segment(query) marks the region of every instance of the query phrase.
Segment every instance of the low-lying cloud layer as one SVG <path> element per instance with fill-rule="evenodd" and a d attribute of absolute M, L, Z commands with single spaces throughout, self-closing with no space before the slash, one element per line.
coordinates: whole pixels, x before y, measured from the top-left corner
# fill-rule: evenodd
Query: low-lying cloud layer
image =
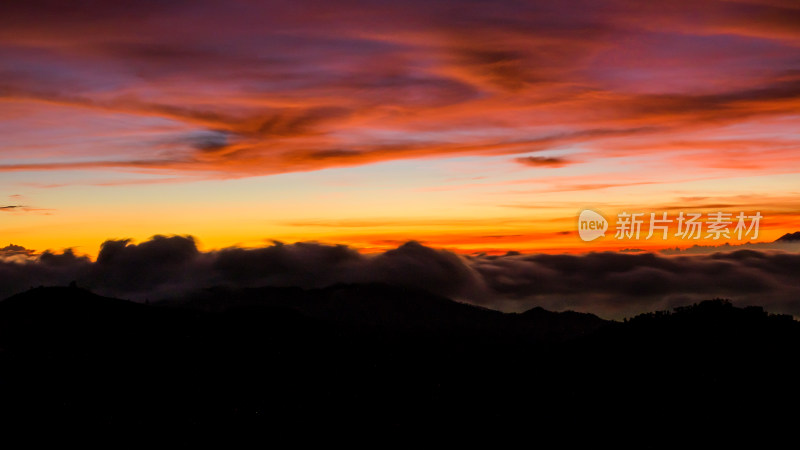
<path fill-rule="evenodd" d="M 584 255 L 547 255 L 463 256 L 410 242 L 380 254 L 364 255 L 346 246 L 334 246 L 315 243 L 275 244 L 261 248 L 230 248 L 207 252 L 199 251 L 193 238 L 188 236 L 156 237 L 139 245 L 123 239 L 104 242 L 96 262 L 67 250 L 61 253 L 46 252 L 36 257 L 20 247 L 6 248 L 0 258 L 0 296 L 4 297 L 37 285 L 67 284 L 72 281 L 103 294 L 141 301 L 177 297 L 205 288 L 216 286 L 252 287 L 263 286 L 294 286 L 316 288 L 342 283 L 381 282 L 424 289 L 459 300 L 507 311 L 519 311 L 539 306 L 554 310 L 568 309 L 591 312 L 607 318 L 618 318 L 720 296 L 742 305 L 763 305 L 770 311 L 800 315 L 800 254 L 747 250 L 701 255 L 662 256 L 651 254 L 595 253 Z"/>

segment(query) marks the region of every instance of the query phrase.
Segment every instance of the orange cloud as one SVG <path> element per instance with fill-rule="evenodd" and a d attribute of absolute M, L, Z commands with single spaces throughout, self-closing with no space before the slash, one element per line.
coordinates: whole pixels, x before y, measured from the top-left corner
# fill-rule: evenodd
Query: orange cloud
<path fill-rule="evenodd" d="M 799 50 L 794 4 L 765 2 L 685 2 L 671 8 L 615 0 L 599 8 L 590 2 L 578 8 L 533 2 L 527 6 L 498 3 L 490 16 L 479 8 L 418 4 L 416 9 L 360 4 L 358 17 L 349 16 L 347 2 L 334 8 L 315 3 L 298 17 L 296 7 L 241 6 L 238 10 L 213 1 L 202 2 L 210 14 L 203 17 L 171 15 L 170 25 L 143 16 L 124 5 L 107 5 L 80 14 L 65 10 L 34 22 L 37 5 L 15 6 L 2 19 L 4 82 L 0 85 L 3 101 L 33 102 L 45 109 L 52 105 L 131 115 L 144 123 L 152 119 L 169 120 L 208 136 L 199 139 L 183 132 L 166 141 L 150 142 L 162 155 L 141 160 L 121 151 L 109 160 L 106 149 L 96 147 L 94 161 L 60 161 L 58 148 L 41 148 L 42 163 L 0 162 L 0 170 L 99 170 L 166 171 L 172 174 L 204 172 L 223 177 L 239 177 L 374 163 L 388 160 L 459 155 L 520 154 L 578 144 L 599 150 L 634 136 L 645 147 L 665 149 L 662 138 L 761 118 L 790 115 L 800 106 L 800 83 L 795 66 Z M 740 168 L 771 143 L 747 137 L 748 149 L 730 167 Z M 732 144 L 707 142 L 725 156 L 735 151 Z M 174 12 L 179 6 L 154 6 L 155 17 Z M 720 69 L 714 70 L 696 63 L 711 58 Z M 525 161 L 535 165 L 549 160 L 534 155 Z M 11 137 L 7 145 L 28 145 Z M 652 64 L 662 71 L 653 78 Z"/>
<path fill-rule="evenodd" d="M 213 225 L 213 234 L 233 239 L 246 221 L 249 240 L 272 237 L 343 239 L 370 248 L 411 237 L 438 245 L 468 249 L 582 249 L 568 232 L 574 224 L 568 213 L 594 201 L 608 208 L 720 208 L 762 210 L 775 220 L 764 224 L 767 233 L 795 231 L 798 185 L 789 178 L 800 170 L 797 112 L 800 107 L 800 10 L 794 0 L 679 1 L 668 4 L 627 0 L 594 0 L 472 3 L 456 2 L 282 2 L 266 5 L 255 2 L 108 2 L 87 7 L 34 0 L 6 6 L 0 19 L 0 169 L 7 187 L 82 188 L 106 187 L 105 207 L 115 203 L 111 190 L 157 183 L 166 197 L 177 182 L 227 180 L 422 159 L 437 171 L 410 170 L 396 189 L 366 194 L 381 182 L 331 187 L 346 200 L 328 203 L 314 173 L 295 185 L 278 219 L 259 215 L 243 207 L 229 223 Z M 200 211 L 187 214 L 174 208 L 151 229 L 170 221 L 178 228 L 209 220 Z M 399 196 L 404 203 L 396 212 L 363 219 L 374 205 Z M 106 216 L 98 212 L 90 219 L 73 215 L 75 223 L 100 222 Z M 32 222 L 18 221 L 9 229 L 30 230 Z M 282 223 L 276 230 L 259 228 L 270 219 Z M 375 180 L 383 175 L 396 165 L 376 168 Z M 300 195 L 300 184 L 321 192 Z M 438 214 L 450 229 L 432 224 Z M 53 194 L 54 208 L 67 198 Z M 679 200 L 691 196 L 708 197 L 697 201 Z M 735 197 L 750 191 L 754 198 Z"/>

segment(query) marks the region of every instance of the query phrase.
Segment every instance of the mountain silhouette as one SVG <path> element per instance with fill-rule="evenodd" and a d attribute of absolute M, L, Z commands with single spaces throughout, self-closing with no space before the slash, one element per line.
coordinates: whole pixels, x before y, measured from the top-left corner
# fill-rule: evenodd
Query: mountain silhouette
<path fill-rule="evenodd" d="M 491 336 L 514 336 L 536 342 L 568 340 L 591 332 L 610 323 L 592 314 L 569 312 L 558 313 L 536 308 L 521 314 L 509 314 L 464 303 L 460 303 L 422 290 L 377 283 L 363 284 L 340 284 L 325 288 L 305 290 L 294 287 L 269 287 L 245 289 L 218 288 L 205 290 L 187 299 L 164 301 L 162 305 L 179 305 L 184 308 L 195 309 L 207 312 L 223 312 L 245 308 L 250 310 L 277 309 L 291 310 L 303 316 L 327 322 L 383 330 L 423 333 L 476 333 Z"/>
<path fill-rule="evenodd" d="M 139 304 L 97 295 L 76 287 L 36 288 L 0 302 L 0 407 L 5 423 L 60 423 L 146 425 L 156 423 L 281 427 L 295 424 L 344 426 L 355 423 L 381 430 L 478 427 L 531 429 L 542 433 L 565 432 L 564 439 L 592 438 L 620 427 L 655 434 L 679 417 L 687 430 L 731 423 L 788 420 L 778 412 L 797 400 L 794 355 L 800 343 L 800 325 L 792 317 L 770 314 L 759 308 L 739 308 L 719 299 L 677 309 L 640 315 L 623 322 L 609 322 L 588 314 L 533 309 L 520 314 L 508 314 L 459 303 L 425 292 L 379 284 L 334 286 L 310 291 L 292 288 L 211 289 L 191 297 L 155 304 Z M 672 429 L 671 439 L 684 435 Z"/>
<path fill-rule="evenodd" d="M 775 242 L 795 242 L 800 241 L 800 231 L 792 233 L 787 233 L 776 240 Z"/>

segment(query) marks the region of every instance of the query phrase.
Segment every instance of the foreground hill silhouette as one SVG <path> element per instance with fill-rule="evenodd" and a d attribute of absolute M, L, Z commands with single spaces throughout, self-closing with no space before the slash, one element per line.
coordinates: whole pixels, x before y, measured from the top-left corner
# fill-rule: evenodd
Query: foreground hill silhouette
<path fill-rule="evenodd" d="M 605 321 L 589 314 L 551 312 L 537 308 L 522 314 L 505 314 L 458 303 L 420 291 L 411 291 L 384 285 L 345 285 L 310 291 L 288 288 L 213 290 L 179 301 L 151 306 L 102 297 L 77 287 L 37 288 L 0 302 L 0 408 L 6 421 L 143 425 L 155 423 L 248 424 L 271 427 L 283 424 L 357 424 L 396 429 L 404 427 L 522 426 L 541 431 L 563 428 L 608 431 L 617 427 L 655 432 L 679 420 L 682 430 L 722 423 L 786 420 L 779 412 L 788 403 L 796 410 L 798 371 L 795 361 L 800 337 L 800 325 L 790 317 L 771 315 L 758 308 L 737 308 L 720 299 L 674 310 L 638 316 L 622 323 Z"/>

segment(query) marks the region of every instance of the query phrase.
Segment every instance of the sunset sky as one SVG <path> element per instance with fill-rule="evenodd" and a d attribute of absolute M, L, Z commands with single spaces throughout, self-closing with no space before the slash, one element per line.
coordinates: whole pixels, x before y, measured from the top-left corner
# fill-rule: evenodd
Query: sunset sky
<path fill-rule="evenodd" d="M 195 236 L 202 250 L 303 241 L 344 244 L 366 252 L 395 248 L 409 240 L 458 252 L 584 252 L 606 249 L 717 245 L 723 241 L 615 240 L 612 233 L 594 242 L 578 239 L 576 215 L 587 207 L 603 212 L 611 222 L 618 212 L 741 212 L 763 215 L 757 240 L 766 242 L 800 229 L 800 3 L 795 0 L 557 1 L 200 1 L 43 1 L 5 2 L 0 8 L 0 247 L 10 243 L 38 251 L 69 248 L 94 258 L 107 238 L 143 241 L 156 234 Z"/>

